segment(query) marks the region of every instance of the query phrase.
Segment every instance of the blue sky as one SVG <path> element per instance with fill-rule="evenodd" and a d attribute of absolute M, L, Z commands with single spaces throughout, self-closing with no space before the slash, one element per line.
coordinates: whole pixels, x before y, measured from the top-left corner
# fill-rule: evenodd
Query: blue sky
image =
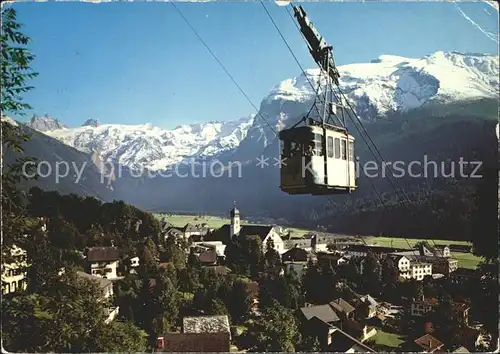
<path fill-rule="evenodd" d="M 36 89 L 26 95 L 26 101 L 34 107 L 22 120 L 29 119 L 32 113 L 53 115 L 69 126 L 80 126 L 88 118 L 98 119 L 103 123 L 139 124 L 150 122 L 161 127 L 172 128 L 180 124 L 217 120 L 233 120 L 256 112 L 186 24 L 170 3 L 130 2 L 94 4 L 73 2 L 45 3 L 14 3 L 24 32 L 32 38 L 31 50 L 37 56 L 33 66 L 40 76 L 32 82 Z M 498 45 L 482 33 L 465 18 L 454 4 L 446 2 L 410 3 L 398 2 L 320 3 L 303 3 L 307 13 L 320 32 L 334 48 L 337 65 L 368 61 L 384 54 L 420 57 L 439 50 L 450 51 L 498 53 Z M 259 2 L 208 3 L 176 3 L 178 7 L 196 29 L 257 107 L 271 88 L 283 80 L 300 74 L 300 70 Z M 302 39 L 285 9 L 272 2 L 265 3 L 303 67 L 310 68 L 315 66 Z M 460 3 L 460 9 L 488 32 L 498 33 L 498 12 L 483 3 Z"/>

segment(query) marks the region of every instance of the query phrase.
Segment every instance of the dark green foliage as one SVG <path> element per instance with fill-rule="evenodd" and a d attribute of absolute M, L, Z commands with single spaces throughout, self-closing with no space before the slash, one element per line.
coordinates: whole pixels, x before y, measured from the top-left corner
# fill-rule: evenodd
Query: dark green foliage
<path fill-rule="evenodd" d="M 139 329 L 130 323 L 116 324 L 109 326 L 104 323 L 104 311 L 106 304 L 100 300 L 100 291 L 96 284 L 75 275 L 72 271 L 67 271 L 63 276 L 39 293 L 26 293 L 10 299 L 3 299 L 2 303 L 3 321 L 2 336 L 4 341 L 3 346 L 10 351 L 35 352 L 75 352 L 128 351 L 132 348 L 142 351 L 146 348 L 143 336 Z M 115 339 L 120 337 L 121 341 Z M 133 343 L 132 347 L 127 347 Z"/>
<path fill-rule="evenodd" d="M 247 282 L 240 279 L 236 279 L 232 284 L 229 295 L 227 300 L 228 306 L 232 321 L 237 324 L 244 323 L 246 319 L 248 319 L 252 309 L 252 298 L 251 298 Z"/>
<path fill-rule="evenodd" d="M 273 305 L 265 310 L 262 317 L 259 317 L 251 326 L 247 332 L 246 342 L 249 347 L 249 351 L 258 352 L 295 352 L 295 348 L 301 339 L 296 319 L 291 310 L 285 308 L 274 302 Z"/>
<path fill-rule="evenodd" d="M 262 260 L 262 242 L 259 236 L 251 235 L 245 235 L 235 239 L 227 245 L 225 252 L 226 260 L 227 265 L 240 274 L 247 276 L 256 277 L 261 268 Z"/>
<path fill-rule="evenodd" d="M 19 243 L 23 236 L 24 232 L 31 228 L 32 220 L 26 218 L 24 207 L 24 198 L 17 185 L 28 178 L 23 171 L 23 166 L 26 162 L 35 160 L 29 157 L 19 155 L 23 153 L 22 144 L 29 139 L 28 135 L 24 134 L 16 127 L 8 123 L 3 119 L 4 115 L 22 115 L 30 106 L 23 101 L 22 95 L 33 88 L 27 82 L 38 75 L 30 69 L 30 65 L 34 58 L 26 46 L 31 40 L 20 31 L 22 26 L 16 20 L 16 11 L 11 7 L 3 7 L 1 11 L 2 24 L 1 29 L 1 95 L 0 110 L 2 117 L 1 123 L 2 139 L 2 160 L 6 153 L 17 153 L 18 157 L 9 163 L 2 166 L 2 229 L 3 233 L 2 252 L 4 259 L 10 257 L 10 250 L 13 244 Z M 27 173 L 33 172 L 28 169 Z"/>

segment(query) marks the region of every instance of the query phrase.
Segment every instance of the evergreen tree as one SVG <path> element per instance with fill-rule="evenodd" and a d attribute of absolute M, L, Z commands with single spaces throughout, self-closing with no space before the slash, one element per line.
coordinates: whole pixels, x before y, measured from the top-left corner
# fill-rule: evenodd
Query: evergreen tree
<path fill-rule="evenodd" d="M 22 95 L 34 88 L 28 85 L 28 81 L 39 75 L 29 68 L 35 56 L 26 48 L 31 39 L 20 31 L 22 25 L 17 22 L 17 16 L 15 8 L 4 6 L 1 11 L 1 90 L 0 110 L 2 117 L 1 123 L 2 139 L 2 160 L 6 152 L 11 152 L 17 155 L 16 162 L 9 165 L 3 165 L 1 185 L 2 189 L 2 260 L 11 261 L 11 250 L 13 245 L 22 243 L 23 235 L 31 230 L 36 221 L 27 217 L 25 207 L 25 198 L 17 186 L 22 180 L 26 180 L 33 172 L 32 168 L 23 173 L 23 167 L 26 162 L 34 162 L 34 158 L 26 157 L 20 157 L 24 151 L 22 147 L 23 143 L 31 138 L 19 128 L 3 120 L 4 115 L 24 115 L 26 110 L 32 108 L 23 101 Z"/>
<path fill-rule="evenodd" d="M 249 328 L 247 341 L 252 346 L 248 351 L 267 352 L 295 352 L 296 345 L 300 342 L 301 338 L 298 327 L 297 321 L 291 310 L 284 308 L 275 301 L 272 306 L 265 310 L 262 316 L 257 319 L 253 325 Z"/>

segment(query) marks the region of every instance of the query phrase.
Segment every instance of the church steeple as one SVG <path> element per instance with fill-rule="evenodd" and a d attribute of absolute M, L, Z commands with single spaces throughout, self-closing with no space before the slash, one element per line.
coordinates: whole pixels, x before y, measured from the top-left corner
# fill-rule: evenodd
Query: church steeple
<path fill-rule="evenodd" d="M 230 237 L 232 238 L 239 233 L 241 228 L 240 223 L 240 213 L 238 209 L 236 207 L 236 202 L 234 202 L 234 205 L 230 212 L 230 218 L 231 222 L 230 229 Z"/>

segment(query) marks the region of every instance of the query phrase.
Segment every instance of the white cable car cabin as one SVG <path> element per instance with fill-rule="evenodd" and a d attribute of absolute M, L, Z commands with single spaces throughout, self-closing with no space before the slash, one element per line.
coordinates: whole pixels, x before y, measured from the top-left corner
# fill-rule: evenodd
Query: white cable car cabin
<path fill-rule="evenodd" d="M 356 165 L 354 159 L 354 137 L 348 133 L 346 129 L 331 125 L 313 124 L 312 119 L 308 125 L 299 127 L 294 127 L 281 131 L 279 135 L 282 162 L 280 170 L 281 178 L 281 190 L 292 195 L 302 194 L 319 195 L 344 194 L 354 191 L 357 187 Z"/>

